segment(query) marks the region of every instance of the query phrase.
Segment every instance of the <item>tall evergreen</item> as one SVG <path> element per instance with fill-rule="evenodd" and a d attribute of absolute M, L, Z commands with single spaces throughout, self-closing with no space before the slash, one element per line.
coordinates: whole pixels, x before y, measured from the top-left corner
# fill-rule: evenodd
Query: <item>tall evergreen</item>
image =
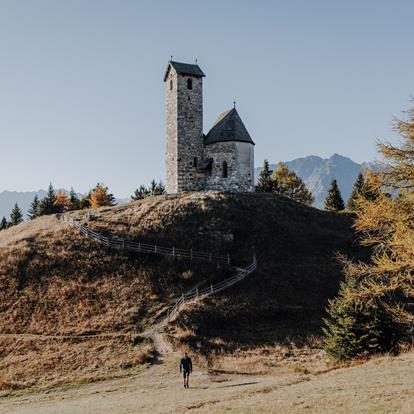
<path fill-rule="evenodd" d="M 141 184 L 135 191 L 133 195 L 131 196 L 131 200 L 134 201 L 142 199 L 151 196 L 153 196 L 162 195 L 166 193 L 165 186 L 162 181 L 157 182 L 154 180 L 152 180 L 148 188 L 147 186 Z"/>
<path fill-rule="evenodd" d="M 154 180 L 152 180 L 150 184 L 150 193 L 153 197 L 154 196 L 165 194 L 165 187 L 162 181 L 158 182 L 157 182 Z"/>
<path fill-rule="evenodd" d="M 146 198 L 147 197 L 150 195 L 150 190 L 146 188 L 146 186 L 141 184 L 135 191 L 133 195 L 131 197 L 132 201 L 135 201 Z"/>
<path fill-rule="evenodd" d="M 50 182 L 48 189 L 48 191 L 45 197 L 41 200 L 39 210 L 39 215 L 46 215 L 53 214 L 57 212 L 57 208 L 55 204 L 56 198 L 56 194 L 52 184 Z"/>
<path fill-rule="evenodd" d="M 31 221 L 39 216 L 40 202 L 37 195 L 36 193 L 28 211 L 28 217 Z"/>
<path fill-rule="evenodd" d="M 71 188 L 69 198 L 70 210 L 79 210 L 81 206 L 81 202 L 79 198 L 73 188 L 72 186 Z"/>
<path fill-rule="evenodd" d="M 339 189 L 337 183 L 338 182 L 334 179 L 331 183 L 325 202 L 325 210 L 336 212 L 341 211 L 345 209 L 345 205 Z"/>
<path fill-rule="evenodd" d="M 90 190 L 88 194 L 82 197 L 80 201 L 80 209 L 87 209 L 91 207 L 91 202 L 92 190 Z"/>
<path fill-rule="evenodd" d="M 23 223 L 23 213 L 21 209 L 19 207 L 17 203 L 16 203 L 11 212 L 10 217 L 10 225 L 12 226 L 20 224 L 22 221 Z"/>
<path fill-rule="evenodd" d="M 350 196 L 348 200 L 347 206 L 349 210 L 354 211 L 356 211 L 358 207 L 358 203 L 357 201 L 359 197 L 363 195 L 365 183 L 364 177 L 362 173 L 359 173 L 359 174 L 354 184 L 353 189 Z"/>
<path fill-rule="evenodd" d="M 264 162 L 262 171 L 260 173 L 258 183 L 256 187 L 256 192 L 264 192 L 269 193 L 273 191 L 272 170 L 270 170 L 269 163 L 267 159 L 265 159 Z"/>
<path fill-rule="evenodd" d="M 7 229 L 8 225 L 8 223 L 6 217 L 3 216 L 3 217 L 0 222 L 0 231 L 3 230 Z"/>

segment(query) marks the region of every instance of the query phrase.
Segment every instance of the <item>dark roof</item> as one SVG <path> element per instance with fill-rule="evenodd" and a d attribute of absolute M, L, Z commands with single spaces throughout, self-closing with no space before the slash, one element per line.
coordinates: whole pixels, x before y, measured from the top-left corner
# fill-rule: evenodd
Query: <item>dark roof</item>
<path fill-rule="evenodd" d="M 179 73 L 193 76 L 198 77 L 205 77 L 205 75 L 201 69 L 197 64 L 190 64 L 172 61 L 169 61 L 168 65 L 166 69 L 164 77 L 164 81 L 166 81 L 170 68 L 172 67 Z"/>
<path fill-rule="evenodd" d="M 204 144 L 208 145 L 217 142 L 237 141 L 250 143 L 254 145 L 254 143 L 243 123 L 236 109 L 234 108 L 221 114 L 215 124 L 204 138 Z"/>

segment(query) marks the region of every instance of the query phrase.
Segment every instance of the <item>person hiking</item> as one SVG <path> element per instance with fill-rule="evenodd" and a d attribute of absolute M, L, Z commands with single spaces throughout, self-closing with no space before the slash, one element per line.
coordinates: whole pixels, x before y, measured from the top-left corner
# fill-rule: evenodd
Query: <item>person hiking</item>
<path fill-rule="evenodd" d="M 181 360 L 180 365 L 180 373 L 183 373 L 184 387 L 185 388 L 189 388 L 189 376 L 192 371 L 192 363 L 191 359 L 188 355 L 186 352 Z"/>

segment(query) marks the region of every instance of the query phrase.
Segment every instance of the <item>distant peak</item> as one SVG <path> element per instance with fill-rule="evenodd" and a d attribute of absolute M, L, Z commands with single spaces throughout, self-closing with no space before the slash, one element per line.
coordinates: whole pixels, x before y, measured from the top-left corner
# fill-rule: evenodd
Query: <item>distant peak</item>
<path fill-rule="evenodd" d="M 344 156 L 337 153 L 335 153 L 328 159 L 331 160 L 345 160 L 354 162 L 348 157 Z"/>

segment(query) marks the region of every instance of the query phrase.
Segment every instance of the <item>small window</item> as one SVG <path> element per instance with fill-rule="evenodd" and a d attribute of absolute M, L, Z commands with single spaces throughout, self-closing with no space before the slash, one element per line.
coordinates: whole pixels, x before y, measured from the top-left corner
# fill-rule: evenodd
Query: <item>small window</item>
<path fill-rule="evenodd" d="M 193 79 L 189 78 L 187 80 L 187 89 L 192 90 L 193 86 L 192 80 Z"/>
<path fill-rule="evenodd" d="M 173 81 L 171 78 L 170 83 L 170 90 L 174 89 L 173 88 Z"/>
<path fill-rule="evenodd" d="M 195 168 L 197 168 L 198 162 L 198 158 L 196 157 L 194 157 L 193 164 Z"/>
<path fill-rule="evenodd" d="M 222 177 L 224 178 L 228 178 L 228 165 L 226 161 L 223 161 L 222 168 Z"/>

